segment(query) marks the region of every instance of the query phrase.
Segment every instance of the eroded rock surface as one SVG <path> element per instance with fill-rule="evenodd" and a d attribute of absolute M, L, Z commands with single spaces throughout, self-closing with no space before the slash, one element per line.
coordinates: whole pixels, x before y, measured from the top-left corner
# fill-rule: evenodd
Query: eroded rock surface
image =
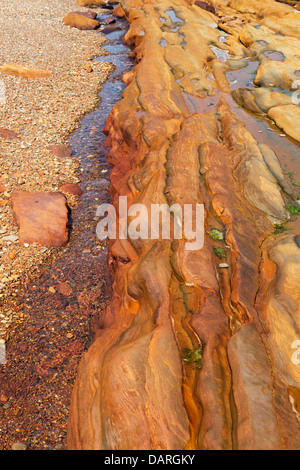
<path fill-rule="evenodd" d="M 19 227 L 19 242 L 21 246 L 33 244 L 35 243 L 46 247 L 63 246 L 68 242 L 68 211 L 65 196 L 61 193 L 52 192 L 46 193 L 31 193 L 23 191 L 17 191 L 12 194 L 12 206 L 14 217 Z"/>
<path fill-rule="evenodd" d="M 152 204 L 205 204 L 205 242 L 203 248 L 192 251 L 186 249 L 187 240 L 111 240 L 109 261 L 115 272 L 112 301 L 106 311 L 100 312 L 96 340 L 82 358 L 74 388 L 69 421 L 68 445 L 70 449 L 210 449 L 296 449 L 300 447 L 299 417 L 296 412 L 299 406 L 300 368 L 292 362 L 292 346 L 299 337 L 299 299 L 300 247 L 290 233 L 274 235 L 275 227 L 290 219 L 286 207 L 293 194 L 286 191 L 287 181 L 278 158 L 269 146 L 258 142 L 232 109 L 231 89 L 226 72 L 241 68 L 249 58 L 255 58 L 257 51 L 253 49 L 256 26 L 285 33 L 289 21 L 291 47 L 296 47 L 298 21 L 292 7 L 272 1 L 223 0 L 210 2 L 216 14 L 182 0 L 123 0 L 114 13 L 119 17 L 126 17 L 130 25 L 125 40 L 136 60 L 136 67 L 123 79 L 127 85 L 121 101 L 114 107 L 106 124 L 108 158 L 111 164 L 111 193 L 117 211 L 119 195 L 127 195 L 129 204 L 141 203 L 150 210 Z M 268 97 L 263 108 L 251 93 L 246 96 L 261 113 L 267 113 L 275 100 L 277 106 L 290 106 L 276 97 Z M 191 362 L 186 350 L 198 355 L 198 362 Z M 223 235 L 213 240 L 209 235 L 212 229 Z"/>

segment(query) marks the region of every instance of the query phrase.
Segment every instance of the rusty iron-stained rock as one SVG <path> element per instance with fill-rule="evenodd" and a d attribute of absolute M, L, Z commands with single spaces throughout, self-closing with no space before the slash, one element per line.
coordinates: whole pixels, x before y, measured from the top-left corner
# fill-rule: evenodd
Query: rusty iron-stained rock
<path fill-rule="evenodd" d="M 58 246 L 60 247 L 66 245 L 68 241 L 68 210 L 65 197 L 62 193 L 51 192 L 45 193 L 33 193 L 22 191 L 14 191 L 11 196 L 13 213 L 19 228 L 19 242 L 21 246 L 35 244 L 33 243 L 48 247 Z"/>
<path fill-rule="evenodd" d="M 300 340 L 299 291 L 300 255 L 299 240 L 288 232 L 274 236 L 274 230 L 289 219 L 286 198 L 290 194 L 286 177 L 276 154 L 267 144 L 257 141 L 237 114 L 227 73 L 240 68 L 250 57 L 259 63 L 257 81 L 263 85 L 260 90 L 242 89 L 234 91 L 233 97 L 253 113 L 270 116 L 294 139 L 298 116 L 288 97 L 278 91 L 273 94 L 265 83 L 268 79 L 268 60 L 262 56 L 260 41 L 267 41 L 284 55 L 287 63 L 276 68 L 278 83 L 286 81 L 299 58 L 297 19 L 292 7 L 271 0 L 250 2 L 246 0 L 211 1 L 209 11 L 184 0 L 148 0 L 122 0 L 113 14 L 127 18 L 130 27 L 123 40 L 131 49 L 137 65 L 122 78 L 127 86 L 120 101 L 114 106 L 105 126 L 107 157 L 112 166 L 110 192 L 116 209 L 119 196 L 127 196 L 129 206 L 138 202 L 150 210 L 152 204 L 205 204 L 205 241 L 202 249 L 186 250 L 187 240 L 141 239 L 109 240 L 109 261 L 115 277 L 111 302 L 106 310 L 100 312 L 95 341 L 82 357 L 73 391 L 68 432 L 68 449 L 133 450 L 178 450 L 189 449 L 222 450 L 299 449 L 300 368 L 291 361 L 294 340 Z M 217 241 L 208 236 L 212 228 L 224 235 Z M 286 38 L 287 22 L 291 21 L 291 35 Z M 220 40 L 220 28 L 226 32 L 226 40 Z M 197 353 L 198 361 L 191 362 L 191 352 Z"/>

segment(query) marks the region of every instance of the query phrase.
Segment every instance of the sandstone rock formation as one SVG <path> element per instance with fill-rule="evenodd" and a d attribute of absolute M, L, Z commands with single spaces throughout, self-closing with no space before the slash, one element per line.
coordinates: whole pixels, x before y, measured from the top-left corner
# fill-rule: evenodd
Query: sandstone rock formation
<path fill-rule="evenodd" d="M 32 193 L 21 191 L 16 191 L 11 195 L 13 214 L 19 228 L 19 240 L 20 246 L 29 245 L 36 243 L 36 244 L 48 247 L 60 247 L 65 245 L 68 241 L 68 210 L 64 194 L 54 192 L 44 193 Z"/>
<path fill-rule="evenodd" d="M 129 205 L 140 202 L 150 210 L 152 204 L 205 204 L 205 242 L 203 248 L 192 251 L 186 249 L 187 239 L 110 240 L 109 262 L 115 273 L 112 299 L 108 308 L 99 314 L 99 323 L 95 341 L 82 358 L 73 392 L 68 431 L 69 449 L 168 449 L 240 449 L 300 449 L 299 413 L 300 365 L 292 361 L 293 345 L 299 339 L 300 317 L 299 304 L 300 249 L 297 237 L 287 231 L 277 235 L 275 229 L 290 218 L 286 206 L 293 199 L 278 157 L 268 145 L 258 142 L 234 112 L 227 72 L 239 69 L 259 52 L 255 34 L 261 30 L 272 37 L 277 29 L 286 32 L 288 21 L 291 25 L 289 39 L 277 37 L 285 51 L 296 46 L 298 36 L 293 8 L 273 1 L 219 0 L 209 2 L 216 10 L 216 15 L 183 0 L 123 0 L 114 13 L 120 17 L 125 16 L 130 25 L 124 41 L 131 48 L 137 64 L 124 80 L 127 85 L 121 101 L 114 107 L 106 123 L 108 158 L 111 165 L 111 193 L 117 212 L 119 196 L 127 196 Z M 251 93 L 245 95 L 257 112 L 266 113 L 270 110 L 291 105 L 277 96 L 268 97 L 261 108 L 259 98 Z M 126 223 L 119 213 L 119 225 Z"/>

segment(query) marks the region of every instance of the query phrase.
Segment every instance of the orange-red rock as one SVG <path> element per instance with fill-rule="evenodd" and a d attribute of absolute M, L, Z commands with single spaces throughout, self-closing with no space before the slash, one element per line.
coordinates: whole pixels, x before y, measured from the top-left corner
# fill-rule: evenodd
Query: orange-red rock
<path fill-rule="evenodd" d="M 81 196 L 83 193 L 79 185 L 76 184 L 66 183 L 59 188 L 59 191 L 68 193 L 74 195 Z"/>
<path fill-rule="evenodd" d="M 65 197 L 62 193 L 48 192 L 50 193 L 33 193 L 18 191 L 13 193 L 11 198 L 13 214 L 16 221 L 19 227 L 19 242 L 22 247 L 25 244 L 36 244 L 48 247 L 60 247 L 66 245 L 68 241 L 68 210 Z"/>
<path fill-rule="evenodd" d="M 87 11 L 76 11 L 69 13 L 72 14 L 78 14 L 91 19 L 95 19 L 97 16 L 97 12 L 96 12 L 89 10 Z"/>
<path fill-rule="evenodd" d="M 56 157 L 63 158 L 70 158 L 72 154 L 72 150 L 66 145 L 60 144 L 55 144 L 47 147 Z"/>
<path fill-rule="evenodd" d="M 71 296 L 73 294 L 73 290 L 69 283 L 67 282 L 63 282 L 65 283 L 61 283 L 56 286 L 57 291 L 65 296 Z"/>
<path fill-rule="evenodd" d="M 46 78 L 50 77 L 54 73 L 43 70 L 29 68 L 17 65 L 11 64 L 4 64 L 0 66 L 0 73 L 3 74 L 15 76 L 30 79 L 42 78 Z"/>
<path fill-rule="evenodd" d="M 15 132 L 7 129 L 0 128 L 0 138 L 7 140 L 12 140 L 17 139 L 21 136 Z"/>
<path fill-rule="evenodd" d="M 74 27 L 80 30 L 93 30 L 99 28 L 100 24 L 98 21 L 86 16 L 79 14 L 75 13 L 71 13 L 67 15 L 64 17 L 63 22 L 66 26 Z"/>
<path fill-rule="evenodd" d="M 238 116 L 226 75 L 231 66 L 238 67 L 255 53 L 256 35 L 264 33 L 250 23 L 266 22 L 271 12 L 273 24 L 285 24 L 289 19 L 291 7 L 268 1 L 232 0 L 228 2 L 210 1 L 224 20 L 223 27 L 229 36 L 222 44 L 216 18 L 210 12 L 181 0 L 148 0 L 123 0 L 116 10 L 117 15 L 126 17 L 130 26 L 124 40 L 131 49 L 137 65 L 124 78 L 127 87 L 106 122 L 108 160 L 112 166 L 110 191 L 116 209 L 119 195 L 127 195 L 129 206 L 138 202 L 150 209 L 152 204 L 188 204 L 203 203 L 205 207 L 205 242 L 203 248 L 189 252 L 186 248 L 186 240 L 140 239 L 110 240 L 108 262 L 115 276 L 111 302 L 107 308 L 100 312 L 95 341 L 82 357 L 73 391 L 68 428 L 68 449 L 133 450 L 170 450 L 295 449 L 300 447 L 299 417 L 300 397 L 299 369 L 291 360 L 291 345 L 299 330 L 299 239 L 288 233 L 281 238 L 274 235 L 274 225 L 284 223 L 289 217 L 286 207 L 286 178 L 277 157 L 271 148 L 257 141 Z M 242 96 L 257 112 L 263 100 L 265 108 L 279 97 L 252 96 L 246 93 Z M 189 363 L 186 350 L 197 352 L 201 357 L 197 365 Z M 214 240 L 208 235 L 213 227 L 223 234 L 223 240 Z M 220 52 L 229 58 L 224 62 L 217 57 Z M 216 248 L 222 249 L 222 263 L 216 252 Z M 296 19 L 291 30 L 296 31 Z M 211 48 L 215 43 L 220 51 Z"/>

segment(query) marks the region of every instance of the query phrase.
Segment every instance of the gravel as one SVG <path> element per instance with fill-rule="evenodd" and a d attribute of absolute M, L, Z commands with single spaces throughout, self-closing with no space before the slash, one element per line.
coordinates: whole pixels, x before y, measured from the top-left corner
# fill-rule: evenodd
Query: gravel
<path fill-rule="evenodd" d="M 20 311 L 13 305 L 13 301 L 26 279 L 36 271 L 52 256 L 57 255 L 57 249 L 47 249 L 38 246 L 18 247 L 18 229 L 13 219 L 10 201 L 11 193 L 16 190 L 33 191 L 56 191 L 64 183 L 80 183 L 80 168 L 77 160 L 72 157 L 64 160 L 54 157 L 47 147 L 52 144 L 63 144 L 67 142 L 67 137 L 79 124 L 80 119 L 97 105 L 99 88 L 106 79 L 112 67 L 109 63 L 95 62 L 91 59 L 101 55 L 100 48 L 106 38 L 98 31 L 82 31 L 64 26 L 62 20 L 66 14 L 79 9 L 75 0 L 53 0 L 46 2 L 39 0 L 27 0 L 25 7 L 23 0 L 13 0 L 0 2 L 0 64 L 4 63 L 45 70 L 53 72 L 51 77 L 30 80 L 18 77 L 0 75 L 0 127 L 13 131 L 20 135 L 20 139 L 8 140 L 0 139 L 0 183 L 5 189 L 0 195 L 0 311 L 5 317 L 5 322 L 0 327 L 0 338 L 8 339 L 7 327 L 20 316 Z M 77 197 L 65 195 L 72 210 L 78 203 Z M 107 13 L 105 10 L 97 9 L 98 14 Z M 91 64 L 93 72 L 89 74 L 88 69 Z M 5 90 L 5 104 L 1 91 Z"/>

